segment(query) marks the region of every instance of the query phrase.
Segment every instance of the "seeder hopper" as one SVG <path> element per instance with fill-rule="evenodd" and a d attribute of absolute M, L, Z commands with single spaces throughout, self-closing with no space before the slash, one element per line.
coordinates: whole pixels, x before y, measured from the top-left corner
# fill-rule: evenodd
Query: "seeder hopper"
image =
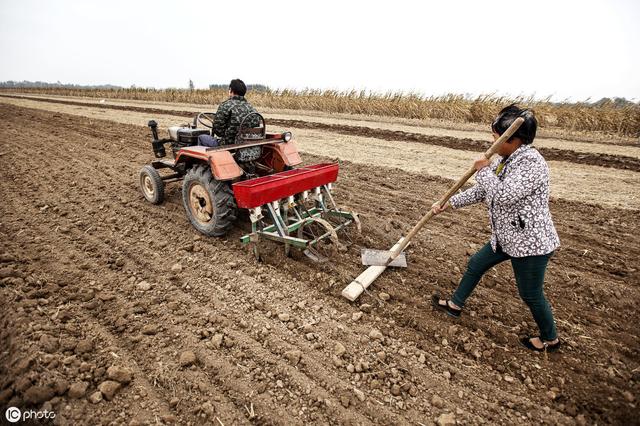
<path fill-rule="evenodd" d="M 182 200 L 188 219 L 197 230 L 207 236 L 223 236 L 232 228 L 241 209 L 247 209 L 252 231 L 239 239 L 244 244 L 252 244 L 255 257 L 260 258 L 260 241 L 269 240 L 283 244 L 285 253 L 289 255 L 291 247 L 301 250 L 314 261 L 325 261 L 331 253 L 342 246 L 338 238 L 339 233 L 348 237 L 348 227 L 353 224 L 360 231 L 360 225 L 357 214 L 339 208 L 333 199 L 332 188 L 338 177 L 339 166 L 336 162 L 304 166 L 290 132 L 278 133 L 267 133 L 264 118 L 258 113 L 249 114 L 241 123 L 235 143 L 216 147 L 198 146 L 198 136 L 211 134 L 213 113 L 198 113 L 191 124 L 169 128 L 169 138 L 159 139 L 156 121 L 148 122 L 152 132 L 152 146 L 156 159 L 140 170 L 140 186 L 145 199 L 157 205 L 164 200 L 164 184 L 182 180 Z M 163 159 L 166 155 L 165 144 L 170 144 L 173 160 Z M 159 170 L 170 170 L 169 174 L 160 175 Z M 251 127 L 244 127 L 245 122 L 255 124 Z M 204 128 L 197 128 L 198 122 Z"/>

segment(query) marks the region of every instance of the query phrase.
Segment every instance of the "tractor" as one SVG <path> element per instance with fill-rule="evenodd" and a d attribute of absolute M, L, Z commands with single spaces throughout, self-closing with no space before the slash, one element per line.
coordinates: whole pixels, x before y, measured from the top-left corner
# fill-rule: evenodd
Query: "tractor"
<path fill-rule="evenodd" d="M 332 194 L 332 186 L 337 180 L 339 168 L 338 163 L 324 163 L 304 166 L 291 132 L 267 133 L 264 116 L 254 111 L 243 118 L 234 143 L 215 147 L 198 146 L 199 135 L 211 135 L 216 113 L 200 112 L 195 115 L 192 122 L 168 128 L 168 138 L 159 138 L 157 121 L 147 122 L 152 134 L 152 147 L 155 159 L 140 170 L 139 179 L 140 187 L 146 200 L 154 204 L 163 203 L 166 183 L 182 181 L 182 200 L 187 217 L 195 229 L 206 236 L 219 237 L 226 235 L 237 221 L 240 209 L 247 209 L 252 231 L 240 238 L 243 245 L 252 244 L 255 257 L 261 259 L 259 241 L 264 239 L 282 243 L 288 256 L 292 247 L 302 250 L 312 261 L 325 262 L 336 249 L 345 247 L 338 241 L 338 233 L 348 234 L 347 228 L 352 224 L 360 231 L 360 223 L 356 213 L 338 208 Z M 171 150 L 171 159 L 167 159 L 167 147 Z"/>

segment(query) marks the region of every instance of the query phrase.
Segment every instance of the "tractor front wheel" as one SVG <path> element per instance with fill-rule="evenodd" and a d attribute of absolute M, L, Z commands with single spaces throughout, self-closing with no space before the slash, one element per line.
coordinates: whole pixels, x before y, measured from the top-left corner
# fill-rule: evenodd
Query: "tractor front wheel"
<path fill-rule="evenodd" d="M 141 169 L 139 174 L 140 186 L 143 194 L 146 199 L 153 204 L 160 204 L 164 198 L 164 183 L 156 169 L 151 166 L 147 165 Z"/>
<path fill-rule="evenodd" d="M 209 167 L 204 165 L 195 165 L 186 174 L 183 181 L 182 197 L 186 213 L 192 225 L 201 233 L 208 236 L 223 236 L 230 230 L 237 215 L 237 207 L 231 187 L 227 182 L 217 181 L 213 176 Z"/>

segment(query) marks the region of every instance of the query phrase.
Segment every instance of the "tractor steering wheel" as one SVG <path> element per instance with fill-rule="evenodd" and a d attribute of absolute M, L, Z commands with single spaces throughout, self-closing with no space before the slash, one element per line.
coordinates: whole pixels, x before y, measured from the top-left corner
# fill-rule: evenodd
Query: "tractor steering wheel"
<path fill-rule="evenodd" d="M 209 112 L 201 112 L 197 115 L 196 119 L 198 123 L 207 128 L 212 129 L 215 121 L 215 113 Z"/>

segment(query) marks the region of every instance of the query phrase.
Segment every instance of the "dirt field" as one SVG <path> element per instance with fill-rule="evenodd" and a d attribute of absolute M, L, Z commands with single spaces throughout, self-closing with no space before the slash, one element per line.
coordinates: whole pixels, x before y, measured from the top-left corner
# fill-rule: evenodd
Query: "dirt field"
<path fill-rule="evenodd" d="M 359 164 L 398 168 L 405 171 L 423 173 L 455 180 L 465 171 L 472 160 L 488 147 L 488 141 L 469 139 L 457 139 L 444 133 L 440 136 L 421 134 L 421 127 L 404 127 L 404 131 L 389 130 L 385 122 L 382 128 L 364 127 L 351 120 L 330 118 L 331 124 L 326 123 L 326 117 L 313 117 L 311 121 L 302 121 L 300 117 L 281 113 L 275 118 L 269 118 L 269 128 L 276 131 L 293 130 L 302 152 L 350 161 Z M 598 143 L 550 140 L 542 140 L 551 146 L 540 149 L 549 161 L 552 177 L 552 196 L 570 200 L 617 207 L 640 209 L 640 195 L 636 189 L 640 182 L 640 148 L 625 144 L 619 147 L 626 155 L 610 155 L 606 146 Z M 26 99 L 1 95 L 0 101 L 4 103 L 71 114 L 82 117 L 80 121 L 90 125 L 92 119 L 104 119 L 121 123 L 141 125 L 152 117 L 159 122 L 161 128 L 190 120 L 194 114 L 191 110 L 171 109 L 155 104 L 137 102 L 131 105 L 121 102 L 109 104 L 89 103 L 85 100 L 52 98 Z M 565 149 L 566 144 L 580 144 L 582 152 Z M 582 167 L 585 165 L 592 165 L 600 167 Z M 449 132 L 439 128 L 438 132 Z M 202 105 L 199 109 L 211 107 Z"/>
<path fill-rule="evenodd" d="M 453 136 L 459 139 L 470 139 L 487 138 L 487 123 L 474 123 L 433 119 L 412 119 L 396 117 L 341 113 L 328 113 L 320 111 L 311 110 L 260 108 L 261 113 L 272 119 L 284 118 L 329 124 L 342 123 L 346 121 L 359 126 L 405 131 L 409 129 L 430 135 L 439 136 Z M 203 110 L 203 105 L 194 103 L 162 102 L 157 102 L 141 100 L 123 99 L 70 96 L 13 92 L 6 90 L 0 92 L 2 96 L 8 95 L 21 98 L 71 101 L 86 104 L 94 104 L 99 101 L 102 105 L 133 106 L 171 110 L 177 109 L 198 112 Z M 598 132 L 588 132 L 555 128 L 540 127 L 538 131 L 537 143 L 545 143 L 545 141 L 584 142 L 612 145 L 638 145 L 637 138 L 619 136 Z M 206 104 L 206 110 L 216 109 L 216 105 Z"/>
<path fill-rule="evenodd" d="M 424 207 L 446 189 L 459 168 L 482 147 L 471 140 L 458 140 L 465 148 L 451 147 L 451 135 L 410 142 L 364 130 L 355 136 L 344 122 L 318 128 L 317 123 L 298 124 L 296 133 L 308 163 L 338 158 L 341 162 L 336 201 L 361 213 L 363 231 L 345 253 L 340 253 L 331 264 L 316 265 L 298 253 L 286 259 L 277 245 L 261 265 L 237 240 L 248 228 L 243 222 L 225 239 L 202 238 L 189 224 L 183 211 L 179 184 L 170 185 L 164 205 L 153 206 L 144 201 L 137 184 L 138 169 L 152 159 L 145 112 L 123 105 L 124 110 L 42 102 L 33 110 L 0 97 L 0 117 L 6 128 L 0 146 L 0 302 L 4 308 L 0 317 L 0 405 L 54 410 L 59 424 L 434 424 L 527 424 L 637 424 L 640 383 L 640 343 L 638 303 L 640 299 L 639 171 L 632 155 L 588 158 L 564 148 L 550 164 L 561 186 L 555 186 L 551 209 L 563 244 L 547 271 L 546 292 L 553 306 L 564 347 L 559 354 L 535 355 L 518 346 L 517 336 L 536 332 L 532 318 L 519 298 L 509 265 L 500 265 L 483 280 L 460 321 L 452 320 L 430 310 L 429 297 L 434 291 L 451 292 L 468 258 L 489 236 L 486 213 L 480 206 L 436 218 L 408 250 L 409 269 L 389 270 L 353 305 L 340 296 L 341 289 L 360 273 L 360 247 L 388 248 L 419 219 Z M 437 172 L 410 166 L 427 148 L 441 161 Z M 351 160 L 350 144 L 377 153 Z M 303 137 L 316 134 L 339 143 L 309 143 Z M 288 125 L 282 117 L 275 127 Z M 581 184 L 569 178 L 582 175 Z"/>

